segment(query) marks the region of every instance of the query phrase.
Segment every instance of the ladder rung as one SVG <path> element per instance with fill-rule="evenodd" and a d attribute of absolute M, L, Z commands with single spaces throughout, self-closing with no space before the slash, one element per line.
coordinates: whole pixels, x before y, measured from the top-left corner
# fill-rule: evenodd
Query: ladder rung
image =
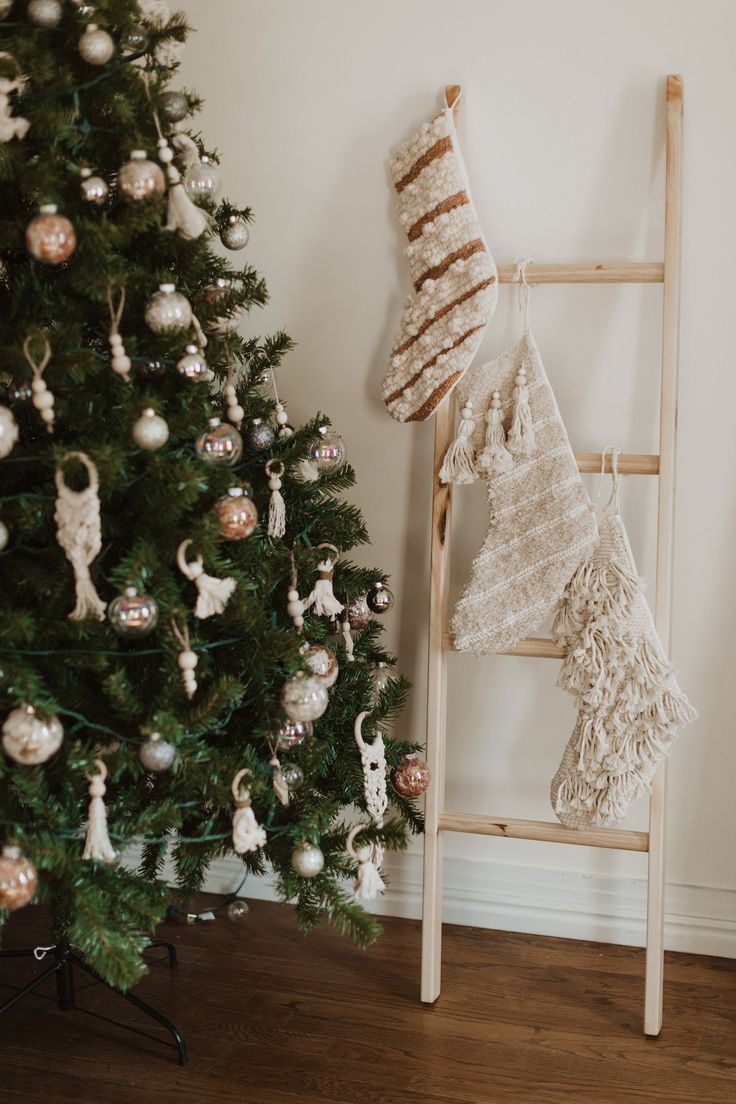
<path fill-rule="evenodd" d="M 556 822 L 549 822 L 518 819 L 499 818 L 461 813 L 441 812 L 438 824 L 439 830 L 522 839 L 643 852 L 649 851 L 649 833 L 620 829 L 596 828 L 572 829 Z"/>
<path fill-rule="evenodd" d="M 591 264 L 529 264 L 525 270 L 527 280 L 530 284 L 549 283 L 662 283 L 664 276 L 664 265 L 660 262 L 604 262 Z M 515 265 L 501 265 L 498 270 L 500 283 L 511 283 L 515 281 L 517 269 Z"/>
<path fill-rule="evenodd" d="M 567 653 L 565 648 L 556 644 L 552 639 L 544 638 L 528 637 L 523 639 L 513 648 L 503 654 L 508 655 L 559 659 L 564 658 Z M 454 651 L 454 641 L 450 633 L 443 633 L 443 648 L 447 651 Z"/>
<path fill-rule="evenodd" d="M 660 471 L 660 457 L 656 454 L 631 454 L 621 453 L 617 459 L 617 470 L 620 475 L 658 475 Z M 598 473 L 601 469 L 601 453 L 575 453 L 579 471 L 583 473 Z M 611 473 L 611 456 L 609 452 L 605 458 L 605 471 Z"/>

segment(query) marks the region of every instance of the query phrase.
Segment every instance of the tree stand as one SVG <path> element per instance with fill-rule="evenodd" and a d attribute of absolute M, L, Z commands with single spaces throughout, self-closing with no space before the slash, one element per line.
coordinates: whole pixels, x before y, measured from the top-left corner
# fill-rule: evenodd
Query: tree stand
<path fill-rule="evenodd" d="M 52 947 L 0 951 L 0 958 L 33 956 L 40 961 L 47 953 L 54 955 L 54 962 L 18 991 L 0 1007 L 0 1015 L 31 993 L 46 980 L 55 975 L 58 1007 L 62 1011 L 76 1010 L 74 968 L 80 970 L 118 994 L 161 1025 L 172 1035 L 178 1052 L 180 1066 L 187 1063 L 187 1048 L 186 1043 L 176 1026 L 154 1008 L 130 992 L 123 991 L 109 984 L 74 951 L 66 940 L 62 940 Z M 163 947 L 167 949 L 171 969 L 177 966 L 176 949 L 172 943 L 162 940 L 153 940 L 148 947 Z"/>

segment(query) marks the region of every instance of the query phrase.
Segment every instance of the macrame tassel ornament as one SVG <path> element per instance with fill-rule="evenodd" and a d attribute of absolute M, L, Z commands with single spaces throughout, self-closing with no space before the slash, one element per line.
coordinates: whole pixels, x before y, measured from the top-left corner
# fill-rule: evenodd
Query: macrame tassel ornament
<path fill-rule="evenodd" d="M 231 787 L 235 808 L 232 824 L 232 833 L 233 847 L 236 853 L 241 854 L 254 851 L 265 846 L 267 841 L 265 829 L 258 824 L 251 805 L 250 792 L 247 787 L 240 788 L 240 783 L 245 776 L 250 773 L 248 768 L 243 768 L 234 776 Z"/>
<path fill-rule="evenodd" d="M 90 577 L 89 566 L 101 550 L 101 534 L 99 490 L 99 477 L 95 465 L 84 452 L 70 452 L 65 455 L 63 463 L 74 458 L 82 463 L 87 470 L 88 484 L 83 491 L 74 491 L 65 484 L 63 465 L 57 469 L 55 475 L 57 495 L 54 519 L 57 526 L 57 540 L 75 571 L 76 604 L 69 616 L 72 620 L 81 621 L 90 617 L 104 621 L 106 605 L 100 598 Z"/>
<path fill-rule="evenodd" d="M 318 562 L 317 567 L 319 576 L 312 591 L 304 602 L 304 611 L 308 610 L 313 606 L 315 614 L 333 619 L 342 612 L 345 607 L 335 597 L 332 584 L 334 569 L 339 553 L 334 545 L 327 543 L 323 543 L 317 546 L 317 551 L 325 549 L 332 553 Z"/>
<path fill-rule="evenodd" d="M 441 484 L 469 484 L 476 481 L 475 459 L 472 440 L 475 429 L 472 404 L 469 400 L 463 407 L 461 413 L 461 418 L 456 437 L 447 450 L 439 476 Z"/>
<path fill-rule="evenodd" d="M 119 327 L 125 303 L 125 288 L 121 289 L 118 301 L 117 308 L 113 302 L 113 290 L 111 286 L 108 290 L 108 301 L 110 310 L 111 324 L 108 338 L 111 349 L 111 364 L 113 371 L 121 377 L 125 383 L 130 383 L 130 374 L 131 362 L 126 353 L 123 340 L 119 332 Z"/>
<path fill-rule="evenodd" d="M 354 736 L 360 751 L 364 782 L 364 794 L 366 809 L 373 823 L 380 828 L 388 805 L 385 752 L 382 734 L 379 730 L 369 744 L 362 736 L 362 724 L 368 712 L 363 711 L 356 718 L 354 725 Z M 373 900 L 385 887 L 380 875 L 380 867 L 383 861 L 384 850 L 381 845 L 368 845 L 357 849 L 353 848 L 353 840 L 363 826 L 357 825 L 349 833 L 346 845 L 348 852 L 358 863 L 358 872 L 354 887 L 356 898 L 364 900 Z"/>
<path fill-rule="evenodd" d="M 160 136 L 158 140 L 158 158 L 164 165 L 169 187 L 166 229 L 178 232 L 185 240 L 195 240 L 208 228 L 210 220 L 207 214 L 190 200 L 184 188 L 179 171 L 173 164 L 174 153 L 165 137 Z"/>
<path fill-rule="evenodd" d="M 506 439 L 503 424 L 503 412 L 501 408 L 500 395 L 499 391 L 494 391 L 492 397 L 489 409 L 486 415 L 486 427 L 485 446 L 479 455 L 477 462 L 477 469 L 492 474 L 501 474 L 509 471 L 513 465 L 513 459 L 506 447 Z"/>
<path fill-rule="evenodd" d="M 268 764 L 273 768 L 272 781 L 272 786 L 275 794 L 282 806 L 288 806 L 290 799 L 289 789 L 281 773 L 281 765 L 277 756 L 273 753 Z"/>
<path fill-rule="evenodd" d="M 304 624 L 304 604 L 299 595 L 297 587 L 297 574 L 295 560 L 292 552 L 291 561 L 291 573 L 290 588 L 287 594 L 287 612 L 291 619 L 298 634 L 301 634 Z"/>
<path fill-rule="evenodd" d="M 177 658 L 186 695 L 189 699 L 193 698 L 197 688 L 195 672 L 198 662 L 198 656 L 190 647 L 188 626 L 182 631 L 173 619 L 171 625 L 175 637 L 182 649 Z"/>
<path fill-rule="evenodd" d="M 364 829 L 364 825 L 358 824 L 351 829 L 346 841 L 346 849 L 348 853 L 358 864 L 357 875 L 354 884 L 354 891 L 356 899 L 364 901 L 374 900 L 379 894 L 385 890 L 385 885 L 381 877 L 377 862 L 378 854 L 382 852 L 382 848 L 368 844 L 355 848 L 354 843 L 355 837 Z"/>
<path fill-rule="evenodd" d="M 117 855 L 109 839 L 106 808 L 103 800 L 106 792 L 105 782 L 108 772 L 106 764 L 100 759 L 94 760 L 98 773 L 94 775 L 86 775 L 89 782 L 88 790 L 90 799 L 88 810 L 88 822 L 83 859 L 111 863 L 117 861 Z"/>
<path fill-rule="evenodd" d="M 11 94 L 17 92 L 23 94 L 27 81 L 25 76 L 18 74 L 14 78 L 0 77 L 0 143 L 5 143 L 15 138 L 22 140 L 25 136 L 30 126 L 30 121 L 20 116 L 13 116 L 12 111 Z M 0 58 L 11 60 L 11 54 L 2 51 Z M 3 5 L 7 9 L 10 5 Z"/>
<path fill-rule="evenodd" d="M 268 485 L 271 492 L 268 515 L 268 535 L 273 538 L 281 538 L 285 535 L 286 527 L 286 514 L 284 498 L 281 493 L 282 480 L 285 470 L 284 464 L 278 460 L 269 460 L 265 467 L 266 474 L 269 476 Z"/>
<path fill-rule="evenodd" d="M 236 580 L 228 577 L 221 579 L 204 573 L 202 556 L 198 556 L 192 561 L 187 561 L 186 554 L 192 543 L 191 538 L 181 542 L 177 551 L 177 565 L 184 576 L 195 583 L 198 593 L 195 609 L 195 616 L 201 620 L 222 613 L 237 584 Z"/>
<path fill-rule="evenodd" d="M 44 350 L 41 360 L 37 362 L 31 352 L 31 336 L 25 338 L 23 346 L 24 355 L 33 372 L 32 391 L 32 404 L 38 411 L 47 428 L 48 433 L 53 433 L 55 420 L 54 409 L 55 398 L 43 378 L 43 374 L 51 356 L 51 347 L 47 338 L 43 339 Z"/>
<path fill-rule="evenodd" d="M 531 412 L 529 404 L 529 394 L 525 367 L 520 367 L 516 376 L 513 397 L 514 406 L 511 426 L 508 435 L 508 448 L 512 454 L 529 455 L 535 447 L 535 437 Z"/>

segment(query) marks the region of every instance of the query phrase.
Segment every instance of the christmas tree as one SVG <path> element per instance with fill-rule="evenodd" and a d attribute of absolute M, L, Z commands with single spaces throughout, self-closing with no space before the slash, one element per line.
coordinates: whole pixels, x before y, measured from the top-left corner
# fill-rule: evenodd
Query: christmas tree
<path fill-rule="evenodd" d="M 413 799 L 426 783 L 412 747 L 390 739 L 387 729 L 408 691 L 380 641 L 379 613 L 393 604 L 383 573 L 354 566 L 346 553 L 369 539 L 360 512 L 339 496 L 354 482 L 342 439 L 321 414 L 295 430 L 278 395 L 276 371 L 292 343 L 283 332 L 266 339 L 240 336 L 250 310 L 266 301 L 265 283 L 250 266 L 236 267 L 219 243 L 236 252 L 247 244 L 251 210 L 219 198 L 218 159 L 193 126 L 199 98 L 171 83 L 188 27 L 159 0 L 0 0 L 0 258 L 0 340 L 3 348 L 0 435 L 1 602 L 0 693 L 4 754 L 0 760 L 1 918 L 34 896 L 51 905 L 57 938 L 69 939 L 108 982 L 127 988 L 144 972 L 141 951 L 172 895 L 159 877 L 168 852 L 184 900 L 201 886 L 209 863 L 236 847 L 249 874 L 260 877 L 271 866 L 306 930 L 325 916 L 364 946 L 377 936 L 377 923 L 359 903 L 379 890 L 383 847 L 402 847 L 408 830 L 422 827 Z M 143 856 L 134 870 L 117 858 L 137 843 Z"/>

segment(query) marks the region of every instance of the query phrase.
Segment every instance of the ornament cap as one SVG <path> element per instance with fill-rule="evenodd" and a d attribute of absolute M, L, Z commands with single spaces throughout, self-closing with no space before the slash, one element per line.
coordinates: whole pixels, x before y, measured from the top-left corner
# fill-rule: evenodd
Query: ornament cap
<path fill-rule="evenodd" d="M 92 170 L 88 167 L 82 167 L 80 170 L 80 176 L 84 179 L 89 178 L 92 174 Z"/>
<path fill-rule="evenodd" d="M 189 344 L 185 346 L 185 353 L 194 355 L 199 351 L 197 346 L 193 344 Z"/>
<path fill-rule="evenodd" d="M 2 850 L 3 857 L 10 859 L 16 860 L 21 858 L 21 849 L 16 845 L 5 845 Z"/>
<path fill-rule="evenodd" d="M 58 208 L 57 204 L 51 203 L 46 203 L 39 206 L 39 213 L 44 215 L 49 214 L 54 214 L 58 212 Z"/>
<path fill-rule="evenodd" d="M 131 598 L 136 597 L 138 593 L 137 588 L 133 586 L 129 586 L 125 588 L 124 593 L 126 597 Z"/>
<path fill-rule="evenodd" d="M 245 495 L 245 491 L 243 487 L 235 486 L 228 488 L 227 494 L 233 497 L 239 497 Z"/>
<path fill-rule="evenodd" d="M 208 421 L 208 425 L 212 428 L 218 427 L 221 423 L 221 418 L 218 416 L 212 416 Z"/>
<path fill-rule="evenodd" d="M 223 277 L 217 277 L 214 283 L 215 287 L 222 289 L 230 288 L 232 286 L 232 282 L 228 279 Z"/>
<path fill-rule="evenodd" d="M 155 411 L 153 407 L 148 407 L 143 409 L 141 417 L 142 416 L 150 418 L 155 416 Z"/>
<path fill-rule="evenodd" d="M 143 160 L 147 159 L 147 151 L 140 149 L 131 150 L 130 157 L 131 160 Z M 90 24 L 90 28 L 94 26 Z"/>
<path fill-rule="evenodd" d="M 159 291 L 168 294 L 173 293 L 176 289 L 176 285 L 173 283 L 163 283 L 159 285 Z"/>

